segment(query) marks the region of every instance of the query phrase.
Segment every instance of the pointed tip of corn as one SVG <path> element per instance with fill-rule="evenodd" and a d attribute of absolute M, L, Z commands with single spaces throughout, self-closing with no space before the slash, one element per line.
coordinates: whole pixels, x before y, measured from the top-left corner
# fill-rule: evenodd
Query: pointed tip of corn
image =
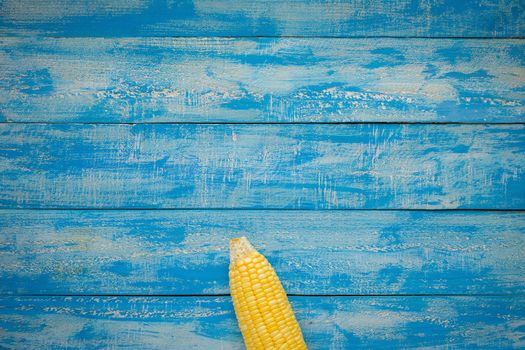
<path fill-rule="evenodd" d="M 230 240 L 230 263 L 234 263 L 236 261 L 244 258 L 252 254 L 257 253 L 255 249 L 251 244 L 246 237 L 235 238 Z"/>

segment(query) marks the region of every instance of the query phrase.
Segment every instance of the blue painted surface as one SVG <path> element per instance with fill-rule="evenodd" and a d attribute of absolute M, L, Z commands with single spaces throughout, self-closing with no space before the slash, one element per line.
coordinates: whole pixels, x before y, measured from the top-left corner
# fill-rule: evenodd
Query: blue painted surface
<path fill-rule="evenodd" d="M 7 331 L 5 336 L 0 337 L 0 346 L 7 348 L 64 349 L 79 348 L 96 349 L 119 348 L 164 349 L 243 349 L 242 342 L 235 320 L 230 297 L 139 298 L 119 297 L 5 297 L 0 300 L 0 327 Z M 524 297 L 413 297 L 290 297 L 291 302 L 304 334 L 305 339 L 311 349 L 403 349 L 413 345 L 430 348 L 493 349 L 514 349 L 523 347 L 525 304 Z"/>
<path fill-rule="evenodd" d="M 0 0 L 0 299 L 0 349 L 96 349 L 119 348 L 162 349 L 239 349 L 243 347 L 227 292 L 227 239 L 246 234 L 267 257 L 282 278 L 311 349 L 430 348 L 525 348 L 524 274 L 525 250 L 525 43 L 525 2 L 518 0 L 451 1 L 314 1 L 124 0 L 68 1 Z"/>
<path fill-rule="evenodd" d="M 516 294 L 525 292 L 525 277 L 522 272 L 525 261 L 525 215 L 513 212 L 367 211 L 194 210 L 188 211 L 64 211 L 0 210 L 0 246 L 1 294 L 162 294 L 228 294 L 228 239 L 245 234 L 269 260 L 278 273 L 286 290 L 293 294 L 361 294 Z"/>
<path fill-rule="evenodd" d="M 14 35 L 99 36 L 119 36 L 123 37 L 140 36 L 325 36 L 334 37 L 373 36 L 472 37 L 517 37 L 525 35 L 525 4 L 520 0 L 447 0 L 443 1 L 379 0 L 346 1 L 332 0 L 263 1 L 243 0 L 230 1 L 224 0 L 192 0 L 175 1 L 153 0 L 100 0 L 85 2 L 66 0 L 35 1 L 31 0 L 1 0 L 0 5 L 0 33 Z"/>
<path fill-rule="evenodd" d="M 246 208 L 303 209 L 453 209 L 457 208 L 500 209 L 525 209 L 525 143 L 525 128 L 521 125 L 433 125 L 365 124 L 343 125 L 205 125 L 143 124 L 132 125 L 86 124 L 1 124 L 0 129 L 0 143 L 3 148 L 0 154 L 0 207 L 7 208 Z"/>
<path fill-rule="evenodd" d="M 5 38 L 0 40 L 0 120 L 20 122 L 264 122 L 280 123 L 309 122 L 523 122 L 525 118 L 525 73 L 523 62 L 525 47 L 523 40 L 407 39 L 341 39 L 193 38 L 139 38 L 135 39 L 69 38 L 22 39 Z"/>

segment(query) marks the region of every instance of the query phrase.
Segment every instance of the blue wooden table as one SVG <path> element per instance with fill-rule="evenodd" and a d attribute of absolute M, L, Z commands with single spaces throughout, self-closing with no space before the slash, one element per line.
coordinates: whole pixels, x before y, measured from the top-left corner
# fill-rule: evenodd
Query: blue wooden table
<path fill-rule="evenodd" d="M 70 1 L 0 0 L 0 349 L 243 349 L 242 339 L 235 320 L 228 287 L 228 239 L 245 234 L 268 258 L 281 278 L 311 349 L 434 348 L 525 349 L 525 27 L 525 3 L 519 0 L 447 1 L 376 0 L 346 1 L 323 0 L 267 1 L 238 0 L 134 1 L 124 0 Z"/>

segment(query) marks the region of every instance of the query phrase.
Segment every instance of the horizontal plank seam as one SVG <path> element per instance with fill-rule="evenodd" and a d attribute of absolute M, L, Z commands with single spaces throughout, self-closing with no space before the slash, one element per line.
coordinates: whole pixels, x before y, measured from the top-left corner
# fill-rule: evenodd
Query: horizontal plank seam
<path fill-rule="evenodd" d="M 132 125 L 130 126 L 137 125 L 350 125 L 354 124 L 359 125 L 373 125 L 377 124 L 396 125 L 454 125 L 525 125 L 525 121 L 517 122 L 463 122 L 445 121 L 441 122 L 431 121 L 416 121 L 412 122 L 408 121 L 354 121 L 332 122 L 190 122 L 186 121 L 182 122 L 101 122 L 47 122 L 5 121 L 1 121 L 0 125 L 7 125 L 11 124 L 16 125 Z"/>
<path fill-rule="evenodd" d="M 507 209 L 497 208 L 462 208 L 452 209 L 450 208 L 436 209 L 412 208 L 414 209 L 404 208 L 335 208 L 331 209 L 325 208 L 297 208 L 235 208 L 152 208 L 130 207 L 101 207 L 97 208 L 89 207 L 84 208 L 78 207 L 0 207 L 0 211 L 255 211 L 284 211 L 295 212 L 334 211 L 404 211 L 408 212 L 412 211 L 417 212 L 514 212 L 525 212 L 525 208 L 518 209 L 514 208 Z"/>
<path fill-rule="evenodd" d="M 475 293 L 471 294 L 465 293 L 455 293 L 433 294 L 428 293 L 416 294 L 334 294 L 313 294 L 291 293 L 287 293 L 287 296 L 292 297 L 524 297 L 525 293 Z M 44 294 L 37 293 L 33 294 L 0 294 L 0 298 L 9 297 L 178 297 L 184 298 L 201 297 L 230 297 L 230 293 L 204 294 L 115 294 L 111 293 L 105 294 Z"/>
<path fill-rule="evenodd" d="M 40 38 L 63 39 L 79 39 L 90 38 L 113 39 L 127 39 L 150 38 L 163 38 L 212 39 L 266 39 L 264 38 L 273 39 L 433 39 L 440 40 L 444 39 L 463 40 L 518 40 L 525 39 L 525 36 L 407 36 L 385 35 L 374 35 L 332 36 L 314 35 L 310 36 L 294 35 L 209 35 L 198 36 L 192 35 L 151 35 L 121 36 L 90 36 L 48 35 L 36 34 L 27 36 L 14 34 L 4 33 L 0 33 L 0 38 Z"/>

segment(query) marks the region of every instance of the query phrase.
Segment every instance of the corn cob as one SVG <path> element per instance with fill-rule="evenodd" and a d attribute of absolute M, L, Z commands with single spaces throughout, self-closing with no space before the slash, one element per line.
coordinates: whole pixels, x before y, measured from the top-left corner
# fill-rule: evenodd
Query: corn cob
<path fill-rule="evenodd" d="M 235 311 L 247 350 L 276 349 L 291 349 L 296 350 L 307 349 L 299 326 L 296 320 L 284 290 L 274 270 L 264 256 L 257 252 L 245 237 L 230 240 L 230 269 L 229 273 L 231 293 Z"/>

